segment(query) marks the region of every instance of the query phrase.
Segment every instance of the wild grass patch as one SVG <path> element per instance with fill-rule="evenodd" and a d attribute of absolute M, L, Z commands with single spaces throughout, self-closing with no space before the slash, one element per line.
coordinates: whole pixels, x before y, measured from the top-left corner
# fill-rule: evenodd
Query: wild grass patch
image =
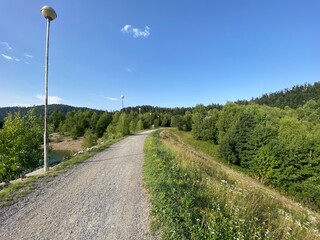
<path fill-rule="evenodd" d="M 320 239 L 319 230 L 319 223 L 311 219 L 305 214 L 293 212 L 276 199 L 257 189 L 247 189 L 238 184 L 236 180 L 228 177 L 224 170 L 214 165 L 191 152 L 186 150 L 185 146 L 178 144 L 178 136 L 164 130 L 161 134 L 159 131 L 150 135 L 147 139 L 145 147 L 144 180 L 151 197 L 152 209 L 152 214 L 154 221 L 154 228 L 160 228 L 163 233 L 163 239 Z"/>

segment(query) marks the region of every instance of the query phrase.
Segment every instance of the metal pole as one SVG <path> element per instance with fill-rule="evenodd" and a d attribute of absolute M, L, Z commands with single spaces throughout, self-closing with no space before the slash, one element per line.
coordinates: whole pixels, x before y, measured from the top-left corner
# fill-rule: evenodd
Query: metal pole
<path fill-rule="evenodd" d="M 50 24 L 50 20 L 51 19 L 47 18 L 46 41 L 46 47 L 45 66 L 45 94 L 44 113 L 44 172 L 48 172 L 49 171 L 48 154 L 48 122 L 47 124 L 48 116 L 48 71 L 49 51 L 49 40 Z"/>
<path fill-rule="evenodd" d="M 124 113 L 125 115 L 124 110 L 124 95 L 121 96 L 122 100 L 122 135 L 124 136 L 125 135 L 124 132 Z"/>
<path fill-rule="evenodd" d="M 150 130 L 152 127 L 152 118 L 151 117 L 152 113 L 150 111 Z"/>

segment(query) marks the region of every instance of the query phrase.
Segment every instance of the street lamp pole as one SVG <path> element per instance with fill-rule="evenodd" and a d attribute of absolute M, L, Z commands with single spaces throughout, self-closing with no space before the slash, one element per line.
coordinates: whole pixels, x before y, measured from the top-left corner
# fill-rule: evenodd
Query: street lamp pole
<path fill-rule="evenodd" d="M 122 134 L 124 137 L 124 95 L 121 95 L 122 103 L 122 111 L 121 109 L 122 113 Z"/>
<path fill-rule="evenodd" d="M 149 115 L 150 113 L 150 130 L 152 127 L 152 115 L 151 117 L 152 113 L 150 111 Z"/>
<path fill-rule="evenodd" d="M 124 95 L 121 95 L 122 103 L 122 111 L 124 111 Z"/>
<path fill-rule="evenodd" d="M 57 15 L 53 8 L 52 8 L 48 6 L 44 6 L 41 10 L 42 15 L 46 18 L 47 25 L 46 26 L 46 46 L 45 67 L 45 93 L 44 114 L 44 172 L 46 172 L 49 170 L 48 157 L 48 105 L 48 71 L 49 51 L 49 42 L 50 26 L 50 22 L 55 19 Z"/>

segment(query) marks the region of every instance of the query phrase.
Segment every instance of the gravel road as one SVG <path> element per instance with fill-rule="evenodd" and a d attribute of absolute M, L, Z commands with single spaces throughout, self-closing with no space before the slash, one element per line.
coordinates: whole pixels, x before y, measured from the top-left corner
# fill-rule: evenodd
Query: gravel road
<path fill-rule="evenodd" d="M 15 239 L 129 239 L 152 239 L 149 229 L 149 207 L 147 197 L 142 187 L 142 182 L 143 146 L 148 132 L 128 137 L 63 174 L 56 177 L 52 181 L 41 186 L 15 204 L 0 210 L 0 239 L 6 240 Z"/>

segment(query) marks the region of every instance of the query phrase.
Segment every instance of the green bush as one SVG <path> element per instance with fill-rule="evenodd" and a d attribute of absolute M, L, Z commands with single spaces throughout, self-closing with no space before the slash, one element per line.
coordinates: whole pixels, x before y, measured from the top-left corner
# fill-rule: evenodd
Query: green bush
<path fill-rule="evenodd" d="M 39 147 L 43 141 L 43 132 L 41 126 L 37 120 L 34 109 L 31 109 L 23 118 L 20 113 L 10 114 L 5 118 L 4 128 L 0 130 L 0 182 L 14 179 L 28 170 L 34 168 L 39 165 L 39 162 L 42 157 L 42 151 Z"/>

